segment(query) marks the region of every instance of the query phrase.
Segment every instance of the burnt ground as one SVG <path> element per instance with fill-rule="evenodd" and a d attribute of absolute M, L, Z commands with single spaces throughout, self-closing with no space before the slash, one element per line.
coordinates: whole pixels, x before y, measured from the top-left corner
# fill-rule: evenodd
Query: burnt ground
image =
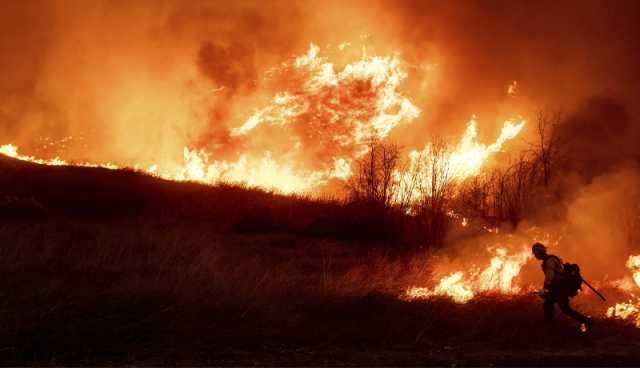
<path fill-rule="evenodd" d="M 134 173 L 72 168 L 43 168 L 10 161 L 0 164 L 0 306 L 0 362 L 4 365 L 167 365 L 549 365 L 637 365 L 640 360 L 640 329 L 622 321 L 599 319 L 593 331 L 582 335 L 573 323 L 561 317 L 553 327 L 542 325 L 540 300 L 530 295 L 508 297 L 488 294 L 458 305 L 445 298 L 408 302 L 397 297 L 406 286 L 428 278 L 428 258 L 398 250 L 385 244 L 343 239 L 304 230 L 305 218 L 315 216 L 331 205 L 238 188 L 217 188 L 163 182 Z M 294 218 L 289 222 L 266 220 L 255 212 Z"/>

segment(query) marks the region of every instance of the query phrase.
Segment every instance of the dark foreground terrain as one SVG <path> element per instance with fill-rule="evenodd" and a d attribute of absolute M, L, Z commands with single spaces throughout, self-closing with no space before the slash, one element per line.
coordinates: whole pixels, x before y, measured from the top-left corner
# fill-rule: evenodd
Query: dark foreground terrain
<path fill-rule="evenodd" d="M 542 325 L 539 299 L 532 296 L 506 297 L 485 295 L 461 306 L 445 299 L 408 302 L 396 297 L 408 286 L 428 277 L 426 258 L 362 240 L 344 240 L 343 234 L 326 233 L 316 220 L 333 205 L 237 188 L 211 188 L 190 184 L 168 183 L 131 172 L 70 168 L 45 168 L 3 159 L 0 163 L 0 301 L 0 362 L 4 365 L 43 364 L 78 365 L 134 364 L 139 365 L 181 364 L 198 365 L 590 365 L 637 365 L 640 360 L 640 329 L 619 321 L 599 320 L 591 333 L 580 334 L 571 322 L 561 318 L 553 329 Z"/>

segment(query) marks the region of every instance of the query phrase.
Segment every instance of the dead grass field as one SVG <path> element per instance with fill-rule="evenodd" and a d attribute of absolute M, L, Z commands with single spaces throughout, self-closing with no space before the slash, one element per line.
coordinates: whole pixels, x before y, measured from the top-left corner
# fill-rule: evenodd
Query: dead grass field
<path fill-rule="evenodd" d="M 420 251 L 408 253 L 381 243 L 341 239 L 304 231 L 313 216 L 321 216 L 332 204 L 300 198 L 287 198 L 239 188 L 205 188 L 188 184 L 166 183 L 132 173 L 54 171 L 19 165 L 18 169 L 3 167 L 2 194 L 15 199 L 4 203 L 0 234 L 0 360 L 3 365 L 45 364 L 80 365 L 134 364 L 139 365 L 490 365 L 636 365 L 640 360 L 640 330 L 618 321 L 598 320 L 593 332 L 581 335 L 570 321 L 561 319 L 553 329 L 542 324 L 540 300 L 532 296 L 483 296 L 461 306 L 446 299 L 406 302 L 397 297 L 406 286 L 428 278 L 428 257 Z M 115 189 L 108 191 L 114 175 L 124 175 L 148 184 Z M 264 222 L 263 211 L 290 219 L 285 222 Z"/>
<path fill-rule="evenodd" d="M 461 306 L 446 299 L 406 302 L 396 298 L 402 287 L 426 272 L 419 262 L 389 256 L 384 252 L 285 234 L 249 235 L 220 234 L 199 225 L 114 220 L 110 222 L 41 219 L 36 222 L 24 221 L 4 223 L 0 231 L 1 257 L 2 323 L 0 333 L 0 356 L 5 364 L 214 364 L 337 365 L 442 364 L 593 365 L 634 364 L 640 356 L 640 330 L 614 321 L 599 320 L 595 332 L 581 336 L 570 321 L 562 320 L 552 331 L 541 324 L 540 302 L 534 297 L 481 297 Z"/>

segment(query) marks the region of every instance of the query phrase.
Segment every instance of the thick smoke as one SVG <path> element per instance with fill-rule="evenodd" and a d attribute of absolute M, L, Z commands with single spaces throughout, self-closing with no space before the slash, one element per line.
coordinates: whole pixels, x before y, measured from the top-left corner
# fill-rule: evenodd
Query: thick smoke
<path fill-rule="evenodd" d="M 628 272 L 623 266 L 628 256 L 640 253 L 640 153 L 637 144 L 640 138 L 636 119 L 630 112 L 629 105 L 611 98 L 592 98 L 581 104 L 563 120 L 559 131 L 562 156 L 558 158 L 559 163 L 552 190 L 552 200 L 545 203 L 531 219 L 555 233 L 559 242 L 557 251 L 588 266 L 590 274 L 599 279 L 610 279 L 619 277 Z"/>
<path fill-rule="evenodd" d="M 640 170 L 636 163 L 629 163 L 615 168 L 605 175 L 595 177 L 591 183 L 578 190 L 568 206 L 566 235 L 567 239 L 564 250 L 575 259 L 589 266 L 589 274 L 597 278 L 615 278 L 627 273 L 626 269 L 622 267 L 630 254 L 640 254 Z M 611 267 L 617 264 L 621 267 Z"/>
<path fill-rule="evenodd" d="M 575 111 L 566 116 L 559 133 L 563 151 L 565 151 L 565 169 L 572 169 L 578 172 L 583 179 L 588 180 L 595 176 L 604 174 L 614 166 L 628 160 L 640 160 L 640 152 L 637 143 L 640 139 L 640 128 L 637 123 L 637 117 L 631 114 L 629 106 L 622 101 L 609 98 L 592 98 L 581 104 Z"/>
<path fill-rule="evenodd" d="M 636 1 L 549 1 L 519 2 L 495 0 L 478 2 L 411 1 L 395 2 L 383 2 L 381 6 L 394 21 L 394 30 L 402 42 L 404 56 L 409 62 L 417 64 L 427 62 L 435 65 L 438 77 L 423 95 L 425 101 L 417 101 L 420 107 L 429 112 L 425 130 L 437 134 L 453 122 L 462 120 L 474 113 L 487 124 L 500 115 L 521 114 L 530 119 L 537 108 L 572 110 L 583 101 L 594 96 L 606 96 L 633 105 L 630 113 L 638 112 L 636 97 L 639 91 L 640 75 L 635 66 L 640 59 L 640 40 L 635 36 L 639 33 L 640 4 Z M 514 97 L 506 95 L 508 85 L 517 79 L 517 92 Z"/>
<path fill-rule="evenodd" d="M 297 7 L 280 2 L 265 8 L 258 2 L 229 3 L 222 6 L 208 2 L 180 2 L 176 1 L 127 3 L 107 1 L 82 2 L 28 1 L 9 3 L 0 16 L 2 57 L 0 64 L 2 83 L 0 87 L 0 130 L 3 142 L 12 142 L 37 154 L 42 154 L 40 138 L 47 137 L 55 140 L 74 135 L 76 147 L 65 153 L 64 157 L 97 161 L 113 160 L 121 163 L 181 160 L 182 147 L 203 141 L 207 134 L 227 131 L 226 127 L 248 116 L 256 103 L 245 98 L 256 88 L 258 76 L 297 50 L 300 22 Z"/>

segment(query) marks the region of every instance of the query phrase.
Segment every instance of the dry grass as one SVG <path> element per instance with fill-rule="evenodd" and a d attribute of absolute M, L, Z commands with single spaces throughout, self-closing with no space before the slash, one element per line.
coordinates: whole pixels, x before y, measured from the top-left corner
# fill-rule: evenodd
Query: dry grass
<path fill-rule="evenodd" d="M 133 173 L 69 168 L 45 168 L 13 163 L 0 167 L 0 197 L 8 198 L 0 208 L 0 364 L 101 364 L 330 365 L 354 364 L 377 365 L 479 364 L 536 365 L 602 365 L 638 363 L 640 330 L 616 321 L 601 321 L 596 331 L 583 337 L 569 322 L 562 320 L 555 330 L 541 325 L 540 301 L 532 297 L 480 297 L 462 306 L 445 299 L 405 302 L 397 297 L 407 285 L 419 284 L 429 276 L 428 255 L 401 251 L 389 244 L 342 236 L 365 231 L 374 222 L 348 223 L 346 233 L 332 234 L 331 228 L 362 209 L 344 207 L 335 202 L 317 201 L 225 186 L 213 188 L 190 184 L 171 184 Z"/>
<path fill-rule="evenodd" d="M 552 332 L 540 325 L 540 302 L 530 297 L 507 298 L 487 296 L 459 306 L 446 299 L 407 303 L 395 297 L 404 286 L 424 276 L 425 263 L 413 256 L 413 261 L 366 248 L 291 235 L 236 235 L 220 233 L 202 224 L 179 223 L 171 226 L 155 221 L 40 219 L 5 222 L 0 230 L 0 259 L 3 320 L 0 331 L 0 357 L 8 364 L 42 363 L 83 364 L 163 364 L 167 363 L 194 364 L 304 364 L 331 363 L 376 364 L 422 363 L 427 364 L 490 362 L 510 364 L 549 363 L 548 354 L 556 354 L 556 359 L 568 359 L 576 350 L 582 353 L 564 362 L 602 364 L 614 358 L 627 363 L 637 358 L 637 345 L 622 345 L 640 339 L 640 331 L 616 322 L 602 321 L 593 335 L 580 336 L 569 321 L 564 321 Z"/>

